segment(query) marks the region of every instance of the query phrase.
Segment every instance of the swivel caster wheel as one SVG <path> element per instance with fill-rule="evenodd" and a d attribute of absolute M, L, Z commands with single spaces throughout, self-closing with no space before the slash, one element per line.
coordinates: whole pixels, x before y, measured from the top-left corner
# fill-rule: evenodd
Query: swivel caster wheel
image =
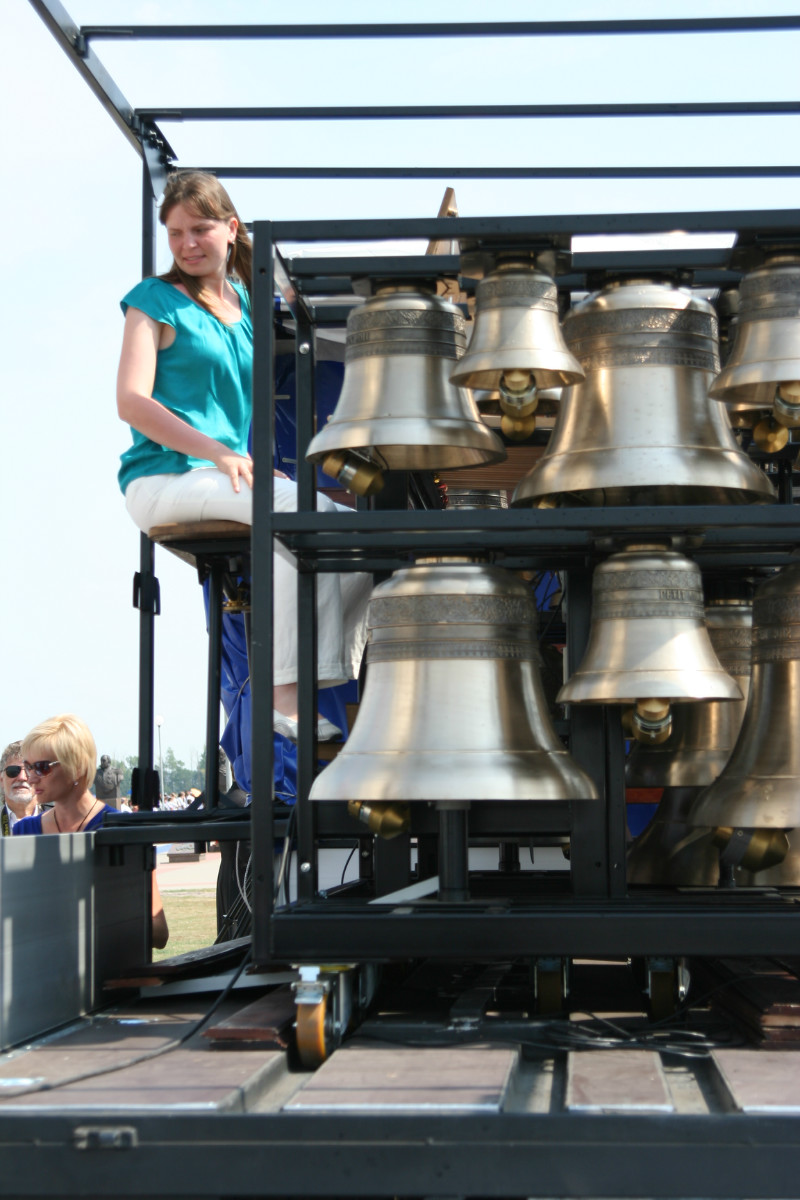
<path fill-rule="evenodd" d="M 309 1069 L 317 1069 L 329 1056 L 332 1049 L 332 1041 L 328 1009 L 329 995 L 327 991 L 317 1002 L 298 1002 L 296 1009 L 296 1042 L 299 1058 L 303 1066 Z"/>

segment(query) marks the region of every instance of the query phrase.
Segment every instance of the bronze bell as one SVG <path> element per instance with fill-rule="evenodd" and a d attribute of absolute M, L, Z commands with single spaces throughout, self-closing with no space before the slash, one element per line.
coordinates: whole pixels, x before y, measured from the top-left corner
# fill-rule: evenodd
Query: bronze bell
<path fill-rule="evenodd" d="M 699 569 L 686 556 L 662 547 L 642 545 L 613 555 L 595 568 L 593 579 L 592 620 L 588 644 L 582 662 L 558 694 L 558 703 L 604 703 L 634 705 L 633 732 L 636 739 L 652 744 L 667 740 L 671 731 L 673 703 L 704 699 L 741 700 L 741 688 L 722 667 L 714 651 L 704 621 L 702 581 Z"/>
<path fill-rule="evenodd" d="M 419 802 L 466 805 L 473 801 L 542 801 L 596 798 L 596 787 L 570 756 L 555 733 L 547 709 L 540 677 L 535 603 L 530 588 L 510 572 L 479 562 L 443 560 L 401 569 L 374 589 L 369 605 L 366 684 L 355 725 L 342 751 L 316 778 L 309 797 L 314 801 Z"/>
<path fill-rule="evenodd" d="M 712 783 L 723 769 L 734 747 L 744 715 L 751 675 L 752 601 L 744 598 L 714 598 L 705 607 L 705 624 L 714 651 L 721 665 L 740 687 L 743 697 L 741 701 L 711 701 L 683 704 L 674 711 L 672 731 L 668 739 L 657 746 L 637 744 L 632 748 L 626 767 L 626 784 L 635 788 L 700 788 Z"/>
<path fill-rule="evenodd" d="M 496 393 L 502 414 L 502 430 L 512 441 L 529 437 L 535 427 L 540 390 L 556 388 L 584 379 L 581 366 L 566 347 L 560 325 L 556 284 L 550 275 L 520 255 L 498 264 L 477 284 L 474 325 L 467 351 L 450 376 L 454 384 Z"/>
<path fill-rule="evenodd" d="M 729 702 L 710 701 L 680 705 L 674 710 L 672 734 L 659 746 L 634 745 L 626 765 L 626 782 L 629 787 L 664 788 L 654 817 L 628 849 L 628 883 L 679 886 L 715 886 L 719 878 L 719 856 L 709 831 L 698 831 L 687 824 L 687 815 L 700 789 L 718 777 L 733 749 L 744 715 L 751 673 L 752 602 L 749 598 L 713 598 L 706 606 L 706 628 L 720 662 L 742 689 L 744 700 Z"/>
<path fill-rule="evenodd" d="M 697 830 L 687 825 L 687 815 L 698 791 L 696 787 L 666 787 L 656 812 L 648 825 L 629 847 L 627 863 L 627 882 L 634 885 L 677 886 L 716 886 L 719 878 L 719 853 L 713 844 L 710 831 Z"/>
<path fill-rule="evenodd" d="M 339 400 L 330 421 L 309 443 L 307 458 L 338 478 L 344 487 L 361 495 L 370 494 L 382 485 L 383 470 L 440 470 L 475 466 L 505 459 L 505 450 L 499 438 L 483 423 L 470 393 L 449 383 L 450 371 L 466 346 L 465 321 L 458 307 L 428 292 L 385 286 L 348 316 L 344 381 Z"/>
<path fill-rule="evenodd" d="M 688 816 L 692 826 L 715 829 L 724 861 L 737 862 L 753 871 L 787 849 L 786 832 L 800 826 L 800 723 L 800 564 L 792 564 L 760 585 L 756 591 L 753 609 L 752 675 L 748 703 L 736 745 L 720 777 L 699 795 Z M 767 847 L 762 855 L 747 852 L 750 843 Z"/>
<path fill-rule="evenodd" d="M 731 412 L 753 412 L 756 419 L 752 420 L 754 441 L 767 453 L 774 453 L 787 444 L 790 429 L 800 426 L 800 256 L 773 256 L 762 266 L 744 276 L 740 286 L 740 300 L 731 352 L 710 389 L 711 396 L 724 402 Z"/>
<path fill-rule="evenodd" d="M 595 505 L 732 503 L 774 500 L 773 484 L 737 445 L 725 408 L 708 399 L 708 388 L 719 367 L 716 314 L 709 303 L 685 289 L 649 279 L 613 282 L 572 309 L 564 321 L 565 340 L 586 373 L 585 381 L 564 389 L 558 418 L 546 451 L 515 490 L 513 505 Z"/>

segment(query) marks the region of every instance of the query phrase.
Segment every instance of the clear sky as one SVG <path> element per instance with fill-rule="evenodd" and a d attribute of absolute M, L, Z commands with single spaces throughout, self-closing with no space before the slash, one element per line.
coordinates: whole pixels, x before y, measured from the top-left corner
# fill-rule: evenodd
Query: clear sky
<path fill-rule="evenodd" d="M 119 756 L 136 753 L 138 616 L 131 606 L 132 575 L 138 564 L 138 534 L 127 516 L 115 480 L 118 456 L 129 439 L 115 412 L 114 383 L 122 322 L 117 301 L 140 276 L 140 161 L 25 0 L 4 0 L 2 97 L 5 180 L 1 205 L 9 269 L 0 318 L 0 392 L 2 407 L 2 531 L 0 744 L 23 734 L 41 718 L 66 709 L 81 713 L 95 732 L 99 751 Z M 368 41 L 353 43 L 148 43 L 135 46 L 98 41 L 94 49 L 134 107 L 212 104 L 379 104 L 796 99 L 800 34 L 605 39 Z M 470 122 L 409 123 L 162 126 L 184 165 L 275 163 L 571 165 L 786 163 L 796 161 L 799 118 Z M 301 11 L 257 0 L 126 0 L 68 0 L 65 6 L 79 24 L 277 21 L 341 22 L 598 18 L 602 17 L 792 14 L 795 1 L 629 0 L 538 2 L 534 0 L 410 0 L 400 9 L 371 1 L 307 2 Z M 799 206 L 800 181 L 718 181 L 523 183 L 457 182 L 461 214 L 684 210 Z M 198 755 L 204 738 L 205 635 L 200 591 L 188 567 L 158 552 L 163 614 L 157 621 L 156 711 L 163 715 L 163 742 L 188 763 Z M 434 215 L 449 179 L 376 183 L 318 182 L 228 183 L 244 219 Z"/>

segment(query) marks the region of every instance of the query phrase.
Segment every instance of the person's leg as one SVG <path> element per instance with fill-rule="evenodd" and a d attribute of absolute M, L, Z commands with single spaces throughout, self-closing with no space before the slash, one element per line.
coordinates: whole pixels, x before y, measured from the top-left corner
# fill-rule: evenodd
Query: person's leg
<path fill-rule="evenodd" d="M 203 468 L 180 474 L 143 477 L 132 482 L 126 492 L 126 506 L 135 523 L 145 532 L 162 523 L 220 519 L 252 524 L 252 493 L 243 485 L 239 493 L 234 492 L 229 478 L 215 468 Z M 360 573 L 335 574 L 320 572 L 317 576 L 318 651 L 318 678 L 321 686 L 331 686 L 356 677 L 366 638 L 366 605 L 371 588 L 371 577 Z M 274 707 L 279 713 L 296 718 L 297 642 L 297 579 L 293 556 L 279 545 L 274 556 Z M 295 482 L 276 477 L 274 481 L 274 511 L 297 511 L 297 494 Z M 317 496 L 319 511 L 351 511 L 322 495 Z"/>

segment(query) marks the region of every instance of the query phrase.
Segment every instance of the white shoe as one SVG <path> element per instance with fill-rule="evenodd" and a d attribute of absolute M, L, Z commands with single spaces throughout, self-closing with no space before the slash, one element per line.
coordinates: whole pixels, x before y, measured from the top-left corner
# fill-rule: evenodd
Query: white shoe
<path fill-rule="evenodd" d="M 298 725 L 297 721 L 273 709 L 273 730 L 290 740 L 296 742 L 298 737 Z M 316 736 L 318 741 L 324 742 L 334 740 L 340 737 L 342 733 L 341 729 L 323 717 L 320 717 L 317 724 Z"/>
<path fill-rule="evenodd" d="M 342 736 L 342 730 L 324 717 L 320 717 L 317 724 L 317 740 L 321 742 L 333 741 Z"/>

